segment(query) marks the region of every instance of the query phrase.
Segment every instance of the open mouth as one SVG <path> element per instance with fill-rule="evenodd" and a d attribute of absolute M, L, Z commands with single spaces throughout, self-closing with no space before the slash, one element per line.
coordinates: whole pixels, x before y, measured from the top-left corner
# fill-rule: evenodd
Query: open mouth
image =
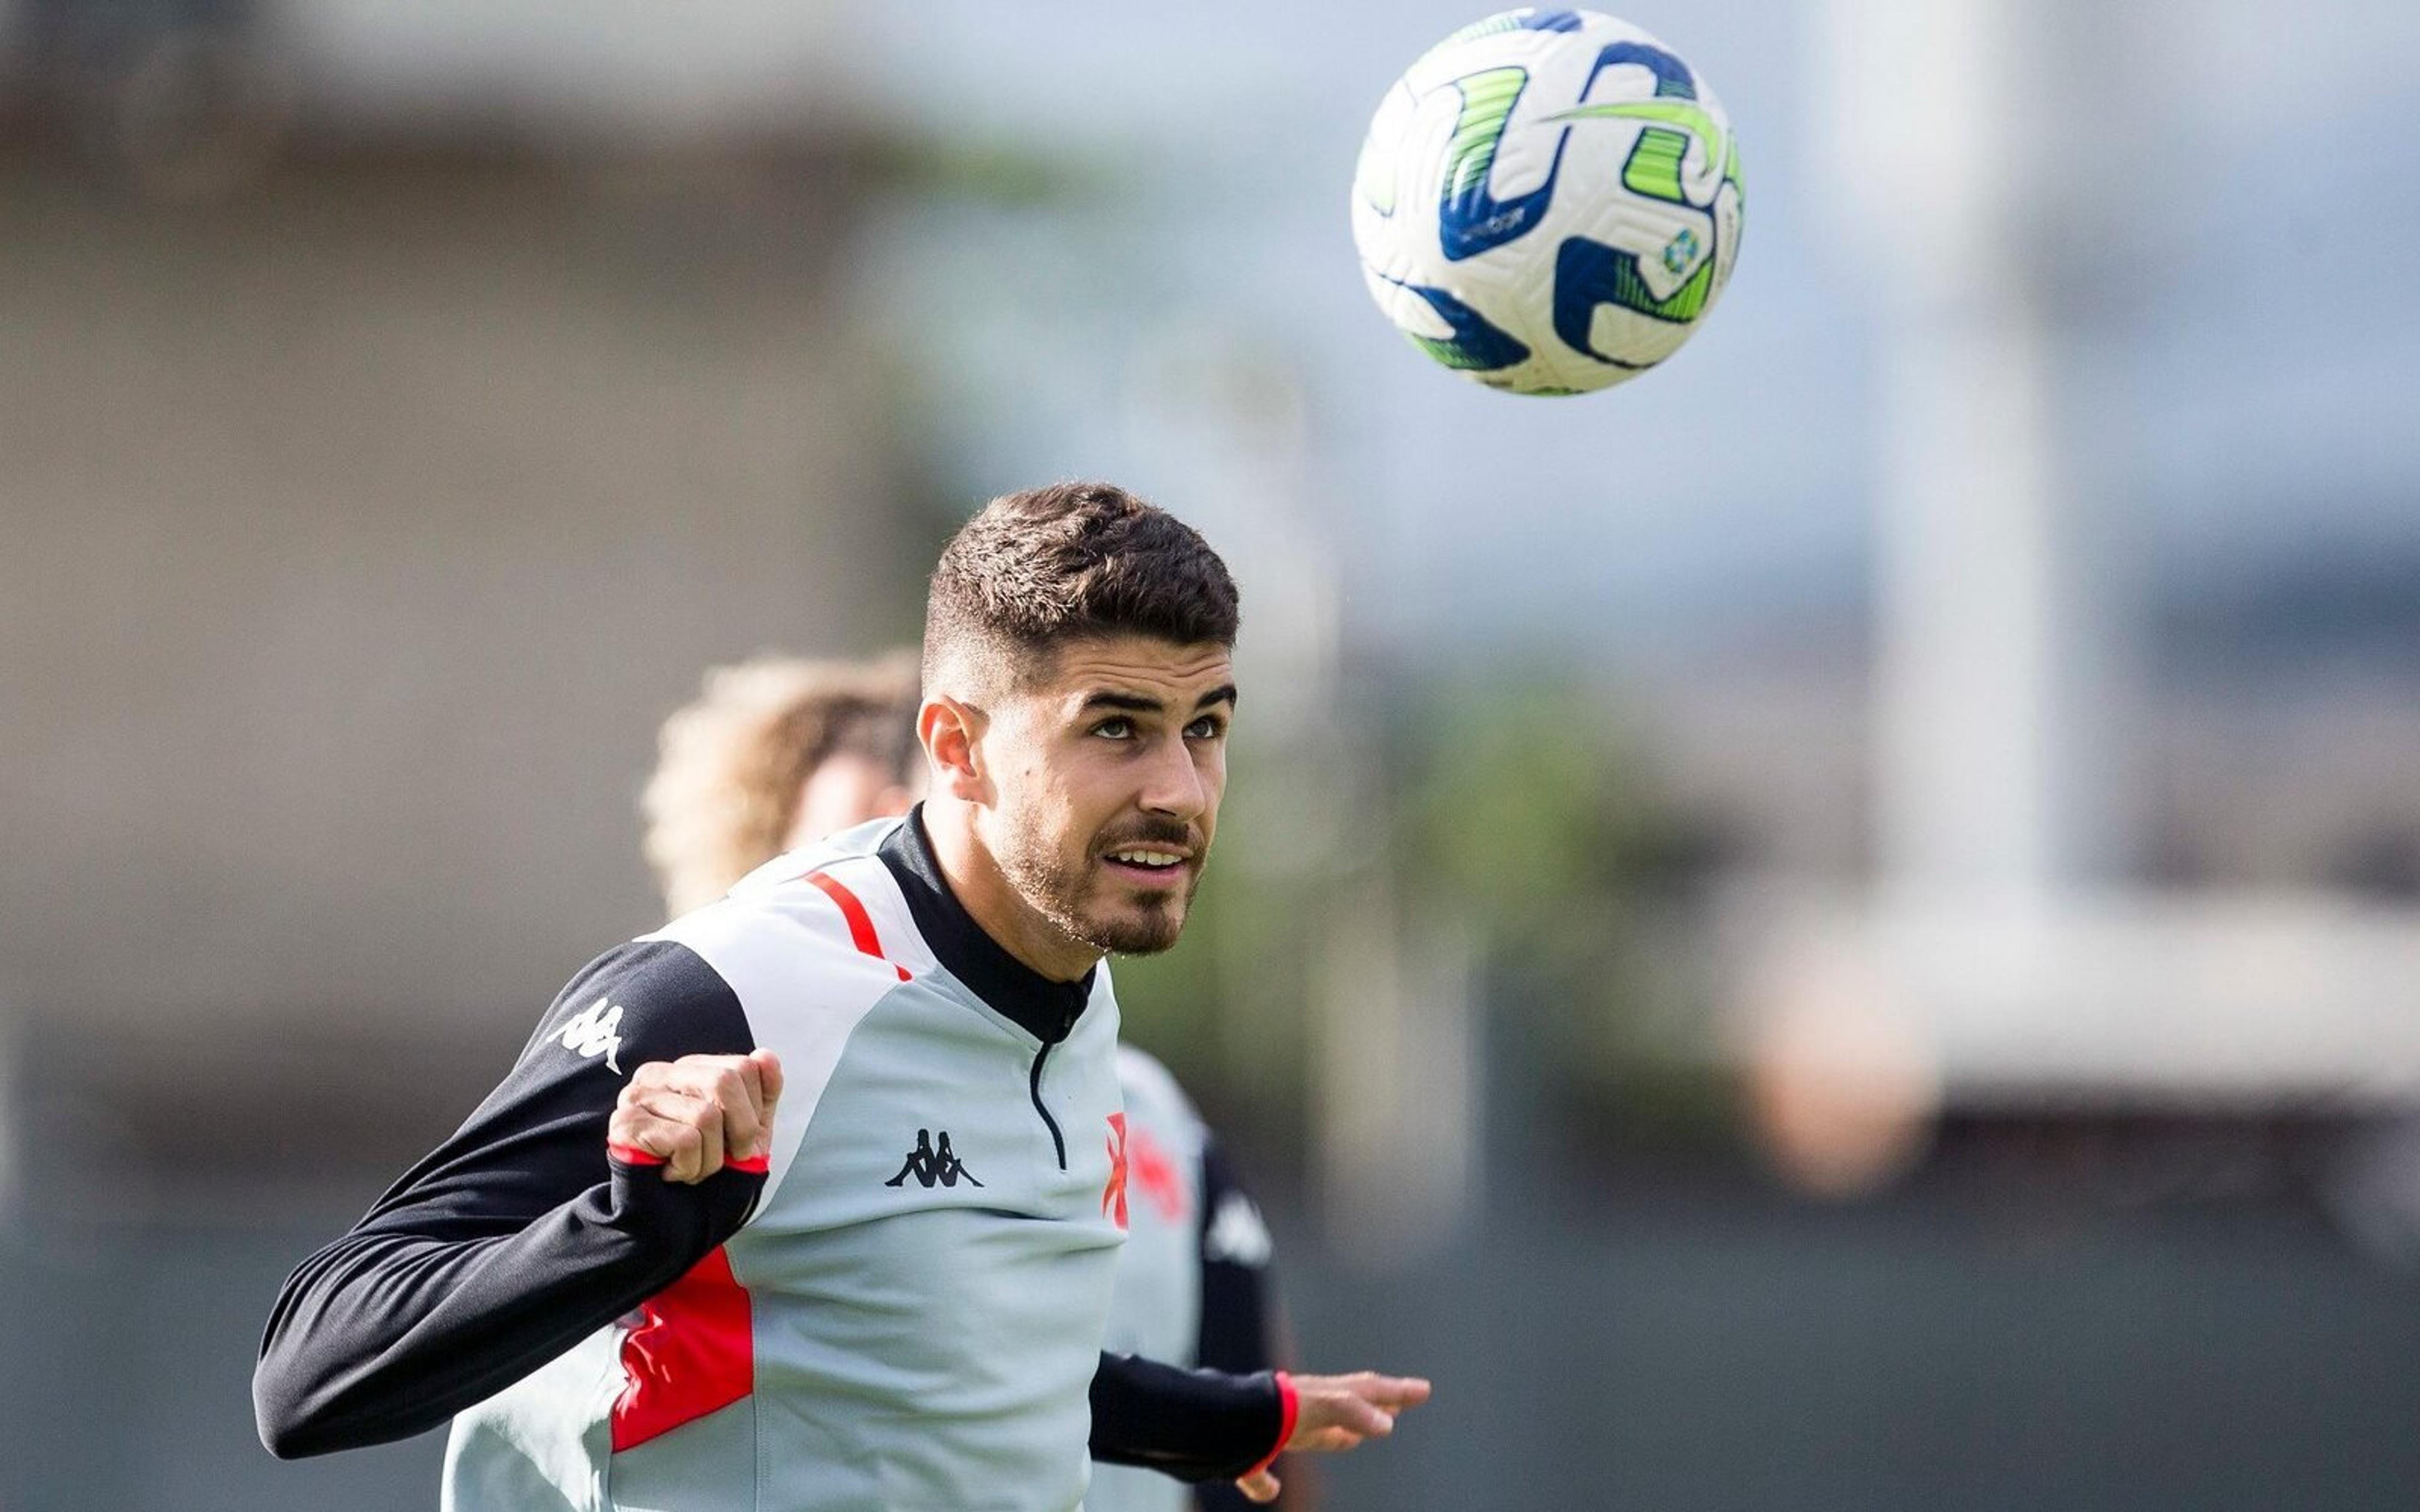
<path fill-rule="evenodd" d="M 1187 872 L 1187 857 L 1182 853 L 1145 845 L 1128 847 L 1109 853 L 1103 858 L 1103 865 L 1112 873 L 1142 886 L 1163 886 L 1181 879 Z"/>

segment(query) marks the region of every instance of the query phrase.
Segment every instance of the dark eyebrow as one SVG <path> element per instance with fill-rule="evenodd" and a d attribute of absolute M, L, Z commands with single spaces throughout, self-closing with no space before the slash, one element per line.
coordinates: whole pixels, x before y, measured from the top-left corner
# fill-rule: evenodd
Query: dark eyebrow
<path fill-rule="evenodd" d="M 1163 711 L 1161 701 L 1143 695 L 1103 690 L 1089 694 L 1081 706 L 1081 711 L 1112 710 L 1140 714 L 1156 714 Z M 1223 702 L 1233 706 L 1237 702 L 1237 689 L 1231 683 L 1204 692 L 1195 706 L 1198 712 Z"/>

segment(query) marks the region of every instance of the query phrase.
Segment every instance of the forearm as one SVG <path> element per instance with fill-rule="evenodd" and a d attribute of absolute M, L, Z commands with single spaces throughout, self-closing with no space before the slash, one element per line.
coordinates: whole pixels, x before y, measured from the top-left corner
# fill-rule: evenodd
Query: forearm
<path fill-rule="evenodd" d="M 258 1427 L 265 1445 L 286 1458 L 408 1438 L 510 1385 L 669 1285 L 737 1227 L 762 1183 L 759 1175 L 726 1171 L 695 1187 L 667 1184 L 658 1170 L 613 1162 L 610 1180 L 510 1234 L 465 1237 L 461 1221 L 444 1213 L 385 1212 L 305 1261 L 283 1288 L 270 1320 L 253 1383 Z"/>
<path fill-rule="evenodd" d="M 1267 1372 L 1239 1376 L 1213 1370 L 1187 1370 L 1135 1357 L 1104 1352 L 1092 1387 L 1092 1456 L 1099 1461 L 1150 1468 L 1187 1481 L 1226 1480 L 1248 1473 L 1272 1458 L 1293 1428 L 1292 1393 L 1281 1376 Z"/>

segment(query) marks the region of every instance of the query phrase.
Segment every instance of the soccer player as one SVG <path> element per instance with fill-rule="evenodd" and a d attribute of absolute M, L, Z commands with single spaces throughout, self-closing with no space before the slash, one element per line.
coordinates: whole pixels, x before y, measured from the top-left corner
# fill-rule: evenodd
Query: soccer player
<path fill-rule="evenodd" d="M 730 896 L 603 955 L 572 979 L 496 1091 L 346 1234 L 298 1268 L 274 1304 L 254 1385 L 263 1439 L 278 1454 L 303 1455 L 407 1436 L 452 1417 L 444 1503 L 455 1508 L 1074 1509 L 1094 1457 L 1277 1494 L 1267 1465 L 1281 1448 L 1351 1448 L 1428 1396 L 1426 1381 L 1380 1376 L 1225 1376 L 1098 1351 L 1115 1269 L 1126 1152 L 1115 1079 L 1116 1005 L 1102 957 L 1173 945 L 1215 834 L 1233 686 L 1234 591 L 1223 564 L 1192 530 L 1112 486 L 1067 484 L 995 500 L 951 540 L 932 579 L 918 730 L 935 788 L 908 817 L 856 827 L 745 880 Z"/>
<path fill-rule="evenodd" d="M 858 823 L 904 813 L 925 785 L 923 753 L 912 733 L 920 702 L 912 658 L 903 655 L 867 665 L 767 656 L 709 671 L 701 698 L 667 718 L 660 733 L 659 764 L 644 792 L 645 852 L 675 916 L 718 898 L 756 868 Z M 1250 1374 L 1280 1363 L 1266 1273 L 1272 1243 L 1255 1203 L 1236 1182 L 1193 1104 L 1166 1068 L 1132 1045 L 1120 1045 L 1117 1069 L 1125 1119 L 1127 1180 L 1120 1201 L 1129 1219 L 1108 1322 L 1108 1346 L 1144 1358 Z M 1203 1512 L 1218 1512 L 1243 1502 L 1238 1488 L 1215 1482 L 1194 1489 L 1154 1472 L 1114 1465 L 1095 1468 L 1085 1502 L 1087 1512 L 1181 1512 L 1197 1496 Z M 1298 1509 L 1309 1504 L 1299 1485 L 1290 1485 L 1282 1504 Z"/>

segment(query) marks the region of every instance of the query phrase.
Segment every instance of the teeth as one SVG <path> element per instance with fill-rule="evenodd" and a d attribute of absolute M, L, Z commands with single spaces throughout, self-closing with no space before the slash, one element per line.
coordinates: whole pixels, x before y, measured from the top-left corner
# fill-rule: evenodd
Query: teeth
<path fill-rule="evenodd" d="M 1182 858 L 1173 853 L 1143 850 L 1129 850 L 1113 853 L 1112 858 L 1126 863 L 1156 867 L 1176 865 Z"/>

